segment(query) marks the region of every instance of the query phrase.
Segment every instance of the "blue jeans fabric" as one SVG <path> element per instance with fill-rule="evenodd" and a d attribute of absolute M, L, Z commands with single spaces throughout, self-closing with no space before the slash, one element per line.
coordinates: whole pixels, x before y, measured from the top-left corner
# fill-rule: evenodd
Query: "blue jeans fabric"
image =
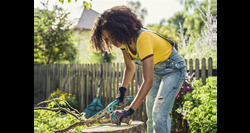
<path fill-rule="evenodd" d="M 148 118 L 147 123 L 147 132 L 150 133 L 170 133 L 171 128 L 171 124 L 170 113 L 173 107 L 174 101 L 184 81 L 186 73 L 186 66 L 183 57 L 173 48 L 172 52 L 170 56 L 167 60 L 164 61 L 154 65 L 154 77 L 153 86 L 150 90 L 146 97 L 146 109 Z"/>

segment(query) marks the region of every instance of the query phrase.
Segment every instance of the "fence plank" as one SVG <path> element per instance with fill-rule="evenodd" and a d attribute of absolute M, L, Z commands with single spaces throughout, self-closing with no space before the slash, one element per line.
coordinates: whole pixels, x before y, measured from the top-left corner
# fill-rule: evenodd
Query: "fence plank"
<path fill-rule="evenodd" d="M 200 77 L 199 72 L 199 60 L 200 59 L 196 58 L 195 63 L 195 74 L 196 80 L 199 80 Z"/>
<path fill-rule="evenodd" d="M 201 72 L 202 82 L 205 86 L 206 82 L 206 60 L 204 57 L 202 60 L 202 67 Z"/>
<path fill-rule="evenodd" d="M 208 60 L 208 76 L 212 76 L 213 72 L 213 62 L 211 57 L 209 57 Z"/>
<path fill-rule="evenodd" d="M 85 89 L 86 91 L 85 95 L 86 93 L 86 105 L 89 105 L 89 99 L 88 101 L 89 97 L 89 90 L 88 92 L 89 88 L 88 90 L 89 86 L 89 74 L 90 70 L 89 72 L 90 67 L 89 69 L 90 65 L 91 64 L 87 64 L 86 68 L 87 66 L 86 71 L 86 75 L 87 73 L 86 78 L 86 89 Z"/>
<path fill-rule="evenodd" d="M 193 72 L 193 60 L 191 58 L 189 61 L 189 71 L 191 75 Z"/>
<path fill-rule="evenodd" d="M 105 63 L 105 70 L 104 68 L 105 72 L 105 92 L 104 93 L 105 101 L 104 102 L 106 106 L 108 103 L 108 63 Z"/>
<path fill-rule="evenodd" d="M 80 111 L 83 111 L 83 106 L 84 102 L 83 104 L 82 93 L 83 93 L 82 90 L 82 85 L 83 87 L 82 82 L 82 66 L 84 65 L 80 64 L 78 66 L 79 79 L 78 77 L 78 93 L 77 91 L 78 95 L 78 97 L 79 101 L 78 99 L 79 106 L 80 107 L 78 107 Z"/>
<path fill-rule="evenodd" d="M 91 102 L 94 98 L 96 93 L 96 89 L 97 90 L 95 85 L 96 83 L 96 74 L 95 76 L 96 72 L 96 64 L 92 64 L 92 84 L 91 88 L 92 94 L 91 92 L 92 97 L 91 98 Z"/>
<path fill-rule="evenodd" d="M 47 65 L 48 67 L 49 68 L 45 71 L 47 72 L 46 77 L 46 86 L 47 84 L 46 89 L 46 93 L 45 98 L 47 99 L 49 97 L 50 91 L 50 83 L 51 85 L 50 80 L 50 75 L 51 73 L 50 72 L 51 68 L 50 70 L 50 65 Z"/>
<path fill-rule="evenodd" d="M 111 101 L 112 91 L 111 93 L 112 88 L 111 90 L 112 84 L 112 75 L 111 77 L 112 70 L 112 66 L 110 62 L 108 65 L 108 73 L 109 77 L 108 84 L 108 93 L 107 91 L 108 95 L 108 103 L 112 102 Z"/>
<path fill-rule="evenodd" d="M 46 66 L 47 65 L 43 65 L 41 68 L 41 76 L 42 74 L 41 78 L 42 84 L 41 85 L 43 96 L 42 94 L 42 99 L 45 100 L 46 98 L 46 74 L 43 73 L 46 73 L 46 68 L 45 70 Z"/>

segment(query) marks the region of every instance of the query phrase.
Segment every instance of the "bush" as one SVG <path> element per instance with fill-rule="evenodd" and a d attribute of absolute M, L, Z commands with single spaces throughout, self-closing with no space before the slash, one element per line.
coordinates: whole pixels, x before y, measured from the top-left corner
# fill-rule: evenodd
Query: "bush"
<path fill-rule="evenodd" d="M 194 76 L 195 73 L 191 73 L 189 72 L 185 74 L 187 75 L 186 76 L 183 84 L 182 85 L 182 86 L 178 94 L 177 95 L 171 114 L 173 120 L 176 120 L 177 118 L 177 123 L 175 122 L 173 122 L 173 126 L 175 126 L 175 128 L 179 131 L 177 132 L 182 132 L 183 130 L 183 128 L 179 126 L 176 126 L 181 124 L 177 124 L 182 121 L 183 114 L 181 114 L 182 112 L 184 101 L 184 96 L 190 93 L 191 93 L 192 88 L 191 87 L 191 83 L 193 82 Z"/>
<path fill-rule="evenodd" d="M 68 18 L 69 12 L 66 13 L 62 8 L 60 8 L 56 5 L 53 6 L 53 10 L 48 10 L 48 3 L 45 3 L 41 2 L 43 6 L 44 9 L 33 9 L 35 10 L 34 15 L 34 64 L 39 64 L 39 65 L 43 64 L 64 63 L 71 63 L 75 61 L 77 53 L 77 46 L 72 42 L 74 41 L 73 37 L 73 33 L 74 29 L 72 29 L 72 22 L 66 19 Z"/>
<path fill-rule="evenodd" d="M 48 100 L 52 99 L 51 95 L 54 97 L 52 98 L 60 98 L 67 101 L 70 105 L 72 107 L 76 109 L 78 108 L 78 103 L 76 99 L 75 95 L 73 95 L 70 93 L 65 93 L 60 90 L 59 89 L 59 88 L 51 94 L 50 94 L 50 98 L 49 96 Z M 62 107 L 66 107 L 68 105 L 64 104 L 66 105 L 61 105 L 63 106 L 59 105 Z M 56 108 L 57 106 L 56 102 L 55 104 L 54 102 L 55 106 Z"/>
<path fill-rule="evenodd" d="M 69 114 L 66 114 L 60 111 L 54 112 L 55 111 L 45 110 L 40 109 L 42 110 L 34 110 L 34 132 L 39 133 L 37 132 L 41 133 L 45 132 L 48 133 L 53 133 L 57 130 L 58 130 L 69 127 L 70 125 L 74 123 L 78 122 L 80 121 L 73 116 Z M 86 125 L 82 126 L 82 125 L 76 127 L 69 131 L 72 133 L 77 133 L 81 132 L 81 130 L 87 127 Z M 48 108 L 55 108 L 56 105 L 54 101 L 52 101 L 48 104 Z M 60 101 L 59 103 L 61 107 L 66 106 L 66 104 L 64 101 Z M 68 108 L 64 108 L 68 110 L 70 109 Z M 73 114 L 77 115 L 76 113 Z"/>
<path fill-rule="evenodd" d="M 192 83 L 192 88 L 194 89 L 191 93 L 187 93 L 184 97 L 185 101 L 183 105 L 183 113 L 181 113 L 185 116 L 183 118 L 187 120 L 190 129 L 192 133 L 198 133 L 196 132 L 203 133 L 208 133 L 206 132 L 212 133 L 216 133 L 217 131 L 217 77 L 208 77 L 206 81 L 206 85 L 203 85 L 201 80 L 197 80 Z"/>

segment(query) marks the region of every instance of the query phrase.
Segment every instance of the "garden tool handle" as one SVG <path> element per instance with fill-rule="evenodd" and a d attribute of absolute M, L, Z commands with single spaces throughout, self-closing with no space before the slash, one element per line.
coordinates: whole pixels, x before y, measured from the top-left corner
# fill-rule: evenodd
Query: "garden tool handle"
<path fill-rule="evenodd" d="M 99 80 L 97 89 L 96 93 L 96 97 L 100 96 L 99 95 L 100 88 L 102 80 L 103 75 L 102 77 L 103 73 L 103 67 L 105 60 L 105 58 L 107 54 L 107 52 L 105 52 L 102 59 L 102 64 L 100 65 L 101 67 L 100 79 Z"/>

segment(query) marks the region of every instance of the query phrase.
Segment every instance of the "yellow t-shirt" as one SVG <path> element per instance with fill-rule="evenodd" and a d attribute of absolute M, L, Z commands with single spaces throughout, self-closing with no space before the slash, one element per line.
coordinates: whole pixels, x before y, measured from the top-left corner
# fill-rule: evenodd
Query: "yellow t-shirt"
<path fill-rule="evenodd" d="M 156 34 L 149 31 L 143 31 L 139 36 L 137 39 L 137 45 L 136 43 L 137 50 L 139 54 L 140 60 L 142 61 L 151 56 L 153 56 L 154 60 L 154 64 L 155 64 L 159 63 L 168 59 L 172 51 L 172 45 L 166 40 Z M 137 52 L 136 55 L 133 55 L 128 46 L 128 51 L 132 59 L 138 59 L 137 56 Z M 125 47 L 123 44 L 120 48 L 124 51 Z"/>

